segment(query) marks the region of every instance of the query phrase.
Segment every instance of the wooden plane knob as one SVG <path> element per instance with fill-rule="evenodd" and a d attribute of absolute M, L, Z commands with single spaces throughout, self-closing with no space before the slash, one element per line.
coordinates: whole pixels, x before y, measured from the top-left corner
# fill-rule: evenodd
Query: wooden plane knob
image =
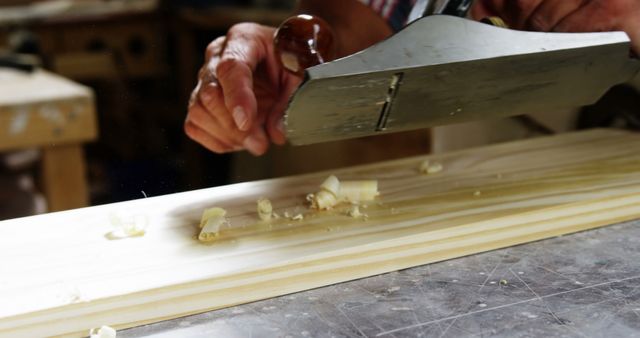
<path fill-rule="evenodd" d="M 285 69 L 298 76 L 302 76 L 305 69 L 325 62 L 331 61 L 335 57 L 334 34 L 328 23 L 321 18 L 309 15 L 298 15 L 289 18 L 282 23 L 277 30 L 274 37 L 274 41 L 275 51 L 277 58 Z"/>
<path fill-rule="evenodd" d="M 500 17 L 494 16 L 490 16 L 484 18 L 480 20 L 480 22 L 494 26 L 502 28 L 509 28 L 509 27 Z"/>

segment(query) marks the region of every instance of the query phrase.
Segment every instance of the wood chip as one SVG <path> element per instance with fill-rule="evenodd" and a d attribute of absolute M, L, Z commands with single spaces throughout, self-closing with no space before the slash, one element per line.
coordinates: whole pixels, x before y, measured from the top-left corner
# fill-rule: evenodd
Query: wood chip
<path fill-rule="evenodd" d="M 201 219 L 200 226 L 201 230 L 197 238 L 202 242 L 209 242 L 214 240 L 218 235 L 223 225 L 228 225 L 228 221 L 226 217 L 226 210 L 218 207 L 210 208 L 204 211 Z"/>
<path fill-rule="evenodd" d="M 429 175 L 441 172 L 443 170 L 443 166 L 442 164 L 437 162 L 433 163 L 432 163 L 428 160 L 426 160 L 421 163 L 419 170 L 423 174 Z"/>
<path fill-rule="evenodd" d="M 91 329 L 89 332 L 89 338 L 116 338 L 117 336 L 117 331 L 113 328 L 105 325 L 97 329 Z"/>
<path fill-rule="evenodd" d="M 269 199 L 263 198 L 261 198 L 257 200 L 257 210 L 258 216 L 261 220 L 266 221 L 272 220 L 271 219 L 273 215 L 273 210 L 272 205 Z"/>

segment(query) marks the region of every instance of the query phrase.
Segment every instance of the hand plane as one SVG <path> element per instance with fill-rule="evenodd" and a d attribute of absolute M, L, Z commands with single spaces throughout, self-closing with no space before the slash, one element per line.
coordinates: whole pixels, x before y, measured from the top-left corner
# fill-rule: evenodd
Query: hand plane
<path fill-rule="evenodd" d="M 595 103 L 610 87 L 631 80 L 640 70 L 640 62 L 629 57 L 630 49 L 630 38 L 623 32 L 583 33 L 546 33 L 518 31 L 466 19 L 455 15 L 422 15 L 389 38 L 355 54 L 304 69 L 304 81 L 291 97 L 285 113 L 286 134 L 291 144 L 300 145 L 416 129 L 483 119 L 509 116 L 578 107 Z"/>

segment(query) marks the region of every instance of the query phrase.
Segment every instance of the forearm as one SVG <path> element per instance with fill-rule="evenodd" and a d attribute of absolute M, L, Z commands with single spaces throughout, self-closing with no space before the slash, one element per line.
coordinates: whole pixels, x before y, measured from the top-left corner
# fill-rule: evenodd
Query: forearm
<path fill-rule="evenodd" d="M 296 10 L 297 14 L 309 14 L 317 16 L 327 21 L 334 31 L 336 42 L 336 53 L 338 57 L 349 55 L 368 47 L 386 38 L 392 34 L 391 29 L 385 21 L 369 7 L 356 0 L 300 0 Z"/>

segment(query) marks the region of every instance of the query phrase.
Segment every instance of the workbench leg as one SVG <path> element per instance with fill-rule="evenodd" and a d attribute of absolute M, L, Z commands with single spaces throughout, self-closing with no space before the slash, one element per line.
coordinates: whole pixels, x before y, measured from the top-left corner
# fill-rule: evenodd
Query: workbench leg
<path fill-rule="evenodd" d="M 43 188 L 48 204 L 48 211 L 58 211 L 76 208 L 83 207 L 88 205 L 88 192 L 86 180 L 86 168 L 82 146 L 81 144 L 74 144 L 49 147 L 43 149 L 42 168 L 42 182 Z"/>

